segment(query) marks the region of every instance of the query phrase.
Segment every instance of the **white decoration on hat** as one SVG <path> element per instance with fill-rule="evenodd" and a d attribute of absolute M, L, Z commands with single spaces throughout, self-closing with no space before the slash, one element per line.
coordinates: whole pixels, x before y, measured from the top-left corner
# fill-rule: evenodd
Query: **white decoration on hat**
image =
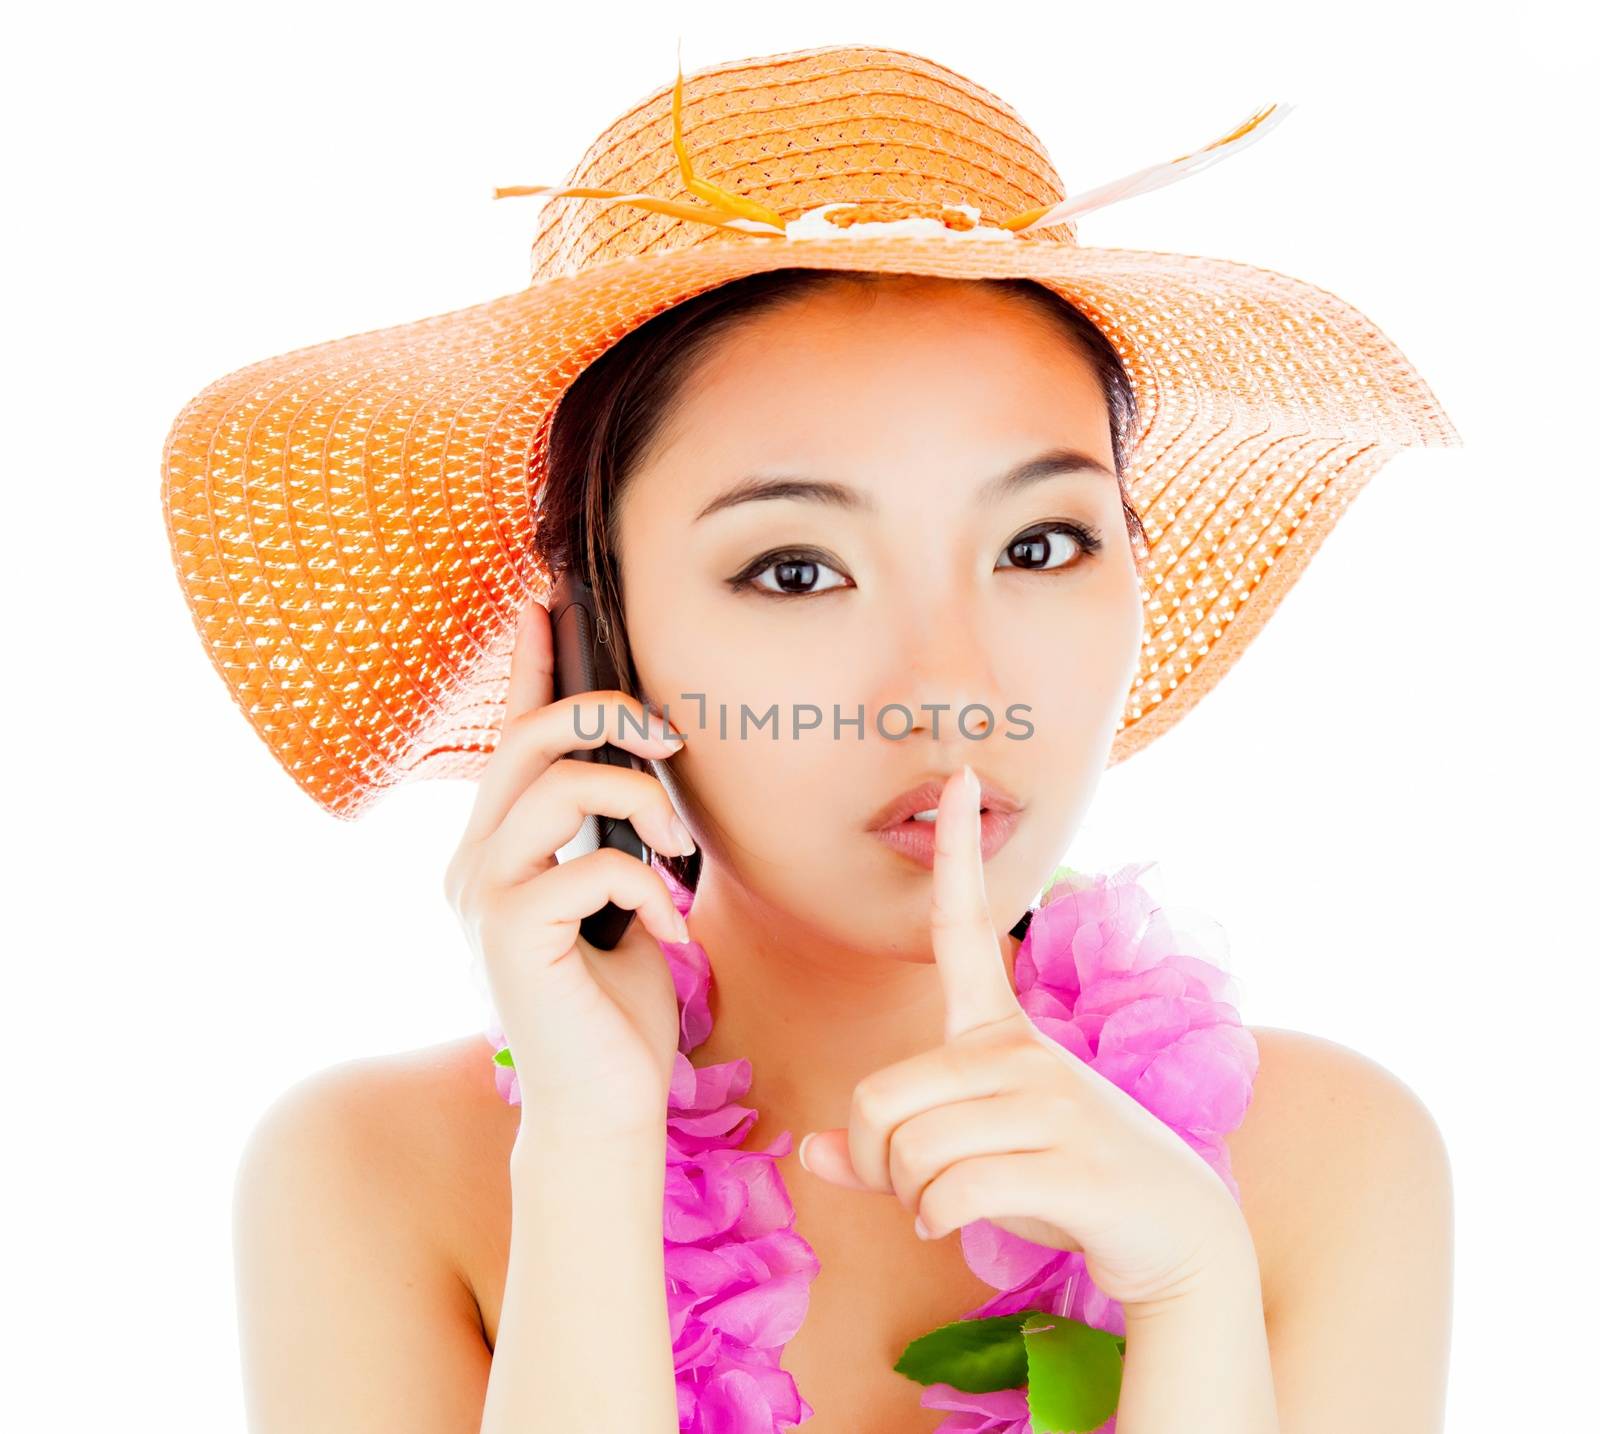
<path fill-rule="evenodd" d="M 852 202 L 833 202 L 814 207 L 786 223 L 784 237 L 793 240 L 824 239 L 853 239 L 895 236 L 986 241 L 990 240 L 1015 241 L 1018 235 L 996 225 L 980 223 L 980 210 L 975 206 L 951 204 L 944 207 L 963 213 L 975 222 L 972 227 L 963 229 L 949 227 L 939 219 L 929 216 L 916 216 L 893 220 L 862 221 L 848 225 L 836 225 L 825 217 L 828 211 L 861 207 Z"/>

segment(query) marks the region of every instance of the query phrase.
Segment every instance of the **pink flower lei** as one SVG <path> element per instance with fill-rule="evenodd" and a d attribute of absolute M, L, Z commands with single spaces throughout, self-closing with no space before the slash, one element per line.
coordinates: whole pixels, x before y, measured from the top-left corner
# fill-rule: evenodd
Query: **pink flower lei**
<path fill-rule="evenodd" d="M 805 1317 L 819 1262 L 810 1244 L 793 1228 L 795 1213 L 775 1161 L 791 1150 L 792 1132 L 782 1131 L 764 1151 L 739 1149 L 757 1120 L 757 1109 L 737 1102 L 751 1089 L 752 1065 L 743 1058 L 697 1070 L 688 1057 L 711 1033 L 709 959 L 699 943 L 663 943 L 681 1010 L 680 1039 L 669 1095 L 663 1231 L 681 1434 L 769 1434 L 804 1421 L 815 1412 L 779 1361 Z M 1156 863 L 1128 864 L 1107 877 L 1058 867 L 1016 954 L 1013 983 L 1020 1003 L 1039 1029 L 1139 1101 L 1198 1151 L 1239 1200 L 1224 1137 L 1244 1120 L 1258 1066 L 1256 1040 L 1240 1022 L 1220 928 L 1204 917 L 1181 928 L 1138 881 Z M 974 1274 L 999 1292 L 964 1319 L 1042 1310 L 1124 1335 L 1121 1306 L 1094 1287 L 1081 1254 L 1039 1246 L 978 1220 L 960 1230 L 963 1256 Z M 978 1394 L 935 1382 L 923 1388 L 921 1406 L 953 1411 L 936 1434 L 1032 1434 L 1025 1387 Z M 484 1032 L 495 1050 L 494 1081 L 504 1100 L 519 1105 L 520 1090 L 501 1026 Z M 694 895 L 657 863 L 681 913 L 690 911 Z M 1095 1434 L 1114 1434 L 1114 1414 Z"/>

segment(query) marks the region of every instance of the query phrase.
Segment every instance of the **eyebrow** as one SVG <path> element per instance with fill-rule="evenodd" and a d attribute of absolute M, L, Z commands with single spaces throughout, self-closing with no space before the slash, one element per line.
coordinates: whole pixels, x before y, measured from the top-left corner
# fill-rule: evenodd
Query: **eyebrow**
<path fill-rule="evenodd" d="M 703 506 L 693 519 L 697 522 L 718 511 L 751 502 L 793 499 L 859 512 L 877 512 L 877 503 L 862 491 L 840 483 L 785 474 L 747 477 Z M 978 501 L 988 505 L 1047 478 L 1067 474 L 1099 475 L 1115 480 L 1116 473 L 1097 460 L 1077 450 L 1060 448 L 1049 450 L 985 482 L 976 495 Z"/>

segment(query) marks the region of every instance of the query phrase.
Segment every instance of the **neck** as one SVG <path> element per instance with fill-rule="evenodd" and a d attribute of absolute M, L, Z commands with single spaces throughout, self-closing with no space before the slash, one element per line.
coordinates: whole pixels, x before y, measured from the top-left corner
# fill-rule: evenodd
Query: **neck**
<path fill-rule="evenodd" d="M 890 950 L 843 943 L 799 915 L 767 906 L 709 861 L 702 868 L 689 921 L 693 938 L 706 950 L 713 971 L 710 998 L 713 1032 L 691 1058 L 697 1069 L 744 1057 L 753 1064 L 755 1079 L 748 1101 L 761 1108 L 763 1125 L 778 1111 L 775 1123 L 804 1130 L 846 1127 L 854 1086 L 869 1073 L 944 1044 L 945 1001 L 941 975 L 923 940 Z M 1019 940 L 997 930 L 1008 977 L 1012 977 Z"/>

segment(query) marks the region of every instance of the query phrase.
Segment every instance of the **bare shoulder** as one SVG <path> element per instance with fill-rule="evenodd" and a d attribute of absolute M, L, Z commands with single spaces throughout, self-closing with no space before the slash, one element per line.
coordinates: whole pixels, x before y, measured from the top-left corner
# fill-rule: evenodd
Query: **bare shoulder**
<path fill-rule="evenodd" d="M 1261 1061 L 1244 1121 L 1228 1138 L 1230 1159 L 1261 1266 L 1263 1299 L 1269 1315 L 1291 1295 L 1309 1252 L 1322 1251 L 1360 1229 L 1377 1201 L 1386 1202 L 1390 1221 L 1403 1218 L 1409 1202 L 1424 1220 L 1433 1220 L 1442 1206 L 1448 1210 L 1450 1175 L 1444 1139 L 1429 1109 L 1402 1079 L 1374 1060 L 1332 1040 L 1282 1028 L 1252 1027 Z"/>
<path fill-rule="evenodd" d="M 491 1052 L 481 1034 L 413 1049 L 344 1061 L 302 1078 L 279 1096 L 263 1115 L 251 1137 L 254 1143 L 289 1125 L 336 1137 L 352 1167 L 369 1173 L 415 1201 L 435 1193 L 447 1197 L 462 1182 L 475 1182 L 484 1165 L 505 1160 L 518 1125 L 517 1112 L 500 1098 L 494 1086 Z"/>
<path fill-rule="evenodd" d="M 494 1085 L 491 1051 L 480 1033 L 428 1046 L 343 1061 L 303 1077 L 275 1098 L 252 1129 L 236 1169 L 235 1208 L 240 1215 L 250 1208 L 256 1185 L 314 1184 L 321 1190 L 320 1205 L 350 1209 L 391 1249 L 404 1247 L 430 1266 L 441 1286 L 449 1282 L 473 1295 L 483 1232 L 494 1230 L 493 1203 L 510 1204 L 509 1161 L 520 1114 L 500 1097 Z"/>
<path fill-rule="evenodd" d="M 500 1102 L 481 1035 L 415 1050 L 341 1062 L 297 1081 L 271 1103 L 249 1134 L 236 1168 L 233 1222 L 243 1370 L 251 1430 L 381 1427 L 397 1433 L 478 1426 L 491 1360 L 471 1275 L 478 1231 L 493 1227 L 491 1202 L 509 1189 L 508 1159 L 518 1113 Z"/>

